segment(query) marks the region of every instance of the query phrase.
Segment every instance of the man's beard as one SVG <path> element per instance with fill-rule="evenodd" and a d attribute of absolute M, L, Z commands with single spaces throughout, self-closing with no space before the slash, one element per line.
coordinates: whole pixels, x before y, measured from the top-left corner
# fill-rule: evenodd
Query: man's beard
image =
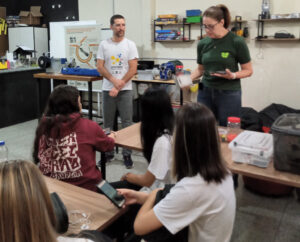
<path fill-rule="evenodd" d="M 123 37 L 125 35 L 125 31 L 120 31 L 116 33 L 116 36 L 119 37 Z"/>

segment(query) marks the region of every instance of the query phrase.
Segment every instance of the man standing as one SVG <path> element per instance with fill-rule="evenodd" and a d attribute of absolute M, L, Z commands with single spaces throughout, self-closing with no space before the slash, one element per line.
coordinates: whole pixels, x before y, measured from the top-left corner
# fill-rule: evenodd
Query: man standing
<path fill-rule="evenodd" d="M 104 127 L 113 130 L 114 119 L 117 109 L 120 115 L 122 124 L 122 128 L 132 125 L 132 85 L 131 78 L 136 74 L 138 54 L 135 43 L 125 38 L 125 18 L 121 15 L 113 15 L 110 20 L 110 27 L 113 32 L 113 37 L 103 41 L 100 43 L 97 55 L 97 69 L 104 78 L 102 87 L 103 105 Z M 131 157 L 131 150 L 123 149 L 123 153 L 124 163 L 127 169 L 133 168 L 133 163 Z M 114 155 L 113 153 L 105 153 L 108 160 L 112 159 Z"/>

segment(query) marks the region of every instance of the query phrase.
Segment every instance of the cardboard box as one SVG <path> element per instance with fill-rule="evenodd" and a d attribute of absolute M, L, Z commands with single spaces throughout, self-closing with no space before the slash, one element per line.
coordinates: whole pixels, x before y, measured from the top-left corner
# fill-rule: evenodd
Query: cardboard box
<path fill-rule="evenodd" d="M 20 22 L 21 24 L 36 25 L 40 25 L 41 21 L 41 17 L 43 16 L 40 11 L 41 7 L 42 6 L 31 6 L 30 9 L 30 11 L 20 11 L 19 15 L 20 17 Z"/>
<path fill-rule="evenodd" d="M 2 31 L 0 31 L 0 57 L 5 55 L 7 50 L 8 50 L 8 40 L 7 29 L 5 32 L 5 27 L 4 25 L 4 30 Z M 0 7 L 0 18 L 5 19 L 6 19 L 6 8 L 4 7 Z M 1 21 L 0 23 L 2 23 Z"/>

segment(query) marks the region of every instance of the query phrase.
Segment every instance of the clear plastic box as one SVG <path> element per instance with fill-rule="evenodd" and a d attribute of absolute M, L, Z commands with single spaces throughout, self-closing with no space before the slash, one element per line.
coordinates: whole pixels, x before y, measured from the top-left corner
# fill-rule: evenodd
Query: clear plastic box
<path fill-rule="evenodd" d="M 229 143 L 229 147 L 232 151 L 232 159 L 234 162 L 251 164 L 260 167 L 267 167 L 272 158 L 273 152 L 273 138 L 271 134 L 264 133 L 252 131 L 244 131 Z"/>

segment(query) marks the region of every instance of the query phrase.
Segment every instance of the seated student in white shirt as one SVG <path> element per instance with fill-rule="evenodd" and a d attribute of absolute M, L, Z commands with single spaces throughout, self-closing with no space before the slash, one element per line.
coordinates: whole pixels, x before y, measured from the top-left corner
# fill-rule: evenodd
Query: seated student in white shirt
<path fill-rule="evenodd" d="M 113 183 L 112 185 L 117 188 L 125 187 L 137 190 L 142 187 L 147 187 L 151 190 L 164 187 L 164 185 L 172 183 L 171 176 L 172 152 L 172 135 L 174 124 L 174 114 L 169 96 L 165 90 L 160 88 L 148 88 L 141 98 L 141 127 L 140 131 L 144 157 L 145 157 L 149 164 L 147 171 L 143 174 L 126 173 L 120 180 L 128 182 L 121 182 Z M 134 187 L 130 184 L 136 185 Z"/>
<path fill-rule="evenodd" d="M 199 241 L 230 241 L 232 231 L 234 222 L 236 202 L 234 192 L 232 176 L 226 167 L 221 156 L 218 132 L 214 115 L 206 106 L 198 103 L 189 103 L 180 108 L 177 112 L 175 121 L 174 156 L 173 170 L 174 174 L 177 179 L 177 183 L 163 199 L 154 206 L 154 203 L 158 189 L 154 190 L 150 194 L 124 189 L 119 189 L 120 193 L 124 195 L 126 199 L 126 204 L 144 204 L 139 211 L 134 223 L 134 230 L 137 235 L 144 235 L 156 230 L 163 226 L 170 232 L 174 234 L 187 226 L 189 227 L 188 237 L 188 241 L 198 242 Z"/>

